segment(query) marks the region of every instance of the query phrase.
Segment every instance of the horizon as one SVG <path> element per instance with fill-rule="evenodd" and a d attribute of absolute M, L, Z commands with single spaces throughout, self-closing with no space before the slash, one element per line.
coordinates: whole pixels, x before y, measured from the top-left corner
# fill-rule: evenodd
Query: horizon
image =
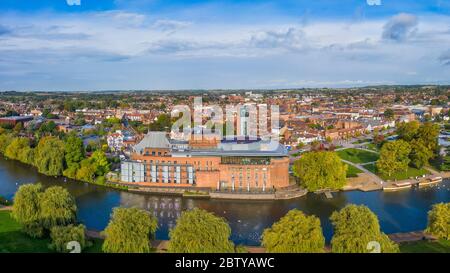
<path fill-rule="evenodd" d="M 253 92 L 251 91 L 260 92 L 282 91 L 287 92 L 294 91 L 317 90 L 321 90 L 325 89 L 336 90 L 363 89 L 384 88 L 396 88 L 400 87 L 407 88 L 413 88 L 415 87 L 420 88 L 429 87 L 446 88 L 450 88 L 450 84 L 400 84 L 396 85 L 395 84 L 391 85 L 384 85 L 362 86 L 336 87 L 315 87 L 281 88 L 233 88 L 228 89 L 222 88 L 200 89 L 132 89 L 90 90 L 84 89 L 86 90 L 0 90 L 0 93 L 8 93 L 12 92 L 21 93 L 81 93 L 97 93 L 120 92 L 156 92 L 154 93 L 163 92 L 210 92 Z"/>
<path fill-rule="evenodd" d="M 310 1 L 238 0 L 213 1 L 209 0 L 173 1 L 149 0 L 140 1 L 106 0 L 46 0 L 29 3 L 7 0 L 0 2 L 0 90 L 56 92 L 61 91 L 68 92 L 139 91 L 230 90 L 274 90 L 320 88 L 362 88 L 371 86 L 450 85 L 450 3 L 440 0 L 433 1 L 381 0 L 348 0 L 343 3 L 329 0 Z"/>

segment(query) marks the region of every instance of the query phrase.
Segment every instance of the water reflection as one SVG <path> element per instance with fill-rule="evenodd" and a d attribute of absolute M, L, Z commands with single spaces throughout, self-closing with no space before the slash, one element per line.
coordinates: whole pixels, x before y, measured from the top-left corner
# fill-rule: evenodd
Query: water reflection
<path fill-rule="evenodd" d="M 331 200 L 322 195 L 311 194 L 295 200 L 271 201 L 251 201 L 190 199 L 173 196 L 151 195 L 122 192 L 84 183 L 39 175 L 34 169 L 22 164 L 0 158 L 0 195 L 11 199 L 20 184 L 40 182 L 46 187 L 54 185 L 61 185 L 68 189 L 76 198 L 78 209 L 78 218 L 90 229 L 104 230 L 108 222 L 113 208 L 118 206 L 143 208 L 149 211 L 158 218 L 159 228 L 156 235 L 157 239 L 167 239 L 169 230 L 175 226 L 177 218 L 181 215 L 182 211 L 200 207 L 226 219 L 229 223 L 232 230 L 232 240 L 239 244 L 258 245 L 263 230 L 271 225 L 292 209 L 297 208 L 308 214 L 314 214 L 320 218 L 325 237 L 329 241 L 332 235 L 332 228 L 329 218 L 333 212 L 342 208 L 348 203 L 365 204 L 378 215 L 382 229 L 387 233 L 413 231 L 425 228 L 427 220 L 427 213 L 433 204 L 450 201 L 450 182 L 446 181 L 441 184 L 421 189 L 417 188 L 400 192 L 346 192 L 334 193 Z"/>

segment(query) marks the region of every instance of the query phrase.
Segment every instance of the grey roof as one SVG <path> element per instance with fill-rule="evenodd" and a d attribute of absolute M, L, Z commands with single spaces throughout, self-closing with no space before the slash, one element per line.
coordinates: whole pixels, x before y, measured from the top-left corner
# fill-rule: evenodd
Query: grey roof
<path fill-rule="evenodd" d="M 138 144 L 134 146 L 134 150 L 139 153 L 142 152 L 144 148 L 170 148 L 170 144 L 166 136 L 166 132 L 148 132 L 142 140 Z"/>
<path fill-rule="evenodd" d="M 180 151 L 172 150 L 172 156 L 186 156 L 188 155 L 193 156 L 247 156 L 252 157 L 265 156 L 269 156 L 280 157 L 287 156 L 287 151 L 285 147 L 279 143 L 275 141 L 271 141 L 267 142 L 263 141 L 259 141 L 250 144 L 226 143 L 220 143 L 216 149 L 204 149 L 192 150 L 192 149 Z"/>

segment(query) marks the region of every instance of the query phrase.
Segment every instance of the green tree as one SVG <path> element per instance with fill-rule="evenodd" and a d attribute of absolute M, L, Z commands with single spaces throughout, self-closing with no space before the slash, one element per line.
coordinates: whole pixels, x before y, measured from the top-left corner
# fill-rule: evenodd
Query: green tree
<path fill-rule="evenodd" d="M 433 205 L 432 209 L 428 213 L 428 224 L 427 228 L 425 232 L 429 233 L 441 239 L 450 240 L 450 203 L 442 203 Z"/>
<path fill-rule="evenodd" d="M 392 119 L 394 118 L 394 114 L 395 114 L 393 110 L 391 109 L 386 109 L 384 113 L 385 114 L 383 114 L 386 119 Z"/>
<path fill-rule="evenodd" d="M 83 142 L 81 138 L 78 137 L 74 134 L 70 134 L 67 139 L 66 139 L 64 148 L 65 150 L 65 157 L 66 163 L 69 168 L 73 166 L 79 167 L 78 166 L 78 164 L 85 158 Z"/>
<path fill-rule="evenodd" d="M 399 138 L 408 142 L 415 138 L 417 134 L 420 127 L 420 123 L 417 121 L 412 121 L 410 122 L 404 122 L 400 123 L 397 127 L 396 133 L 398 134 Z"/>
<path fill-rule="evenodd" d="M 42 186 L 39 184 L 26 184 L 19 187 L 15 195 L 13 204 L 12 213 L 12 217 L 19 223 L 20 223 L 24 232 L 33 237 L 42 237 L 44 230 L 40 223 L 40 196 L 42 192 Z"/>
<path fill-rule="evenodd" d="M 384 144 L 380 152 L 380 157 L 376 164 L 378 170 L 381 174 L 389 176 L 389 177 L 396 172 L 404 170 L 405 172 L 408 168 L 408 165 L 410 161 L 408 157 L 411 151 L 411 147 L 406 141 L 402 140 L 396 140 L 398 141 L 389 142 Z"/>
<path fill-rule="evenodd" d="M 41 138 L 36 148 L 34 159 L 34 164 L 37 168 L 39 172 L 51 176 L 57 176 L 61 175 L 64 169 L 64 143 L 56 137 L 49 136 Z"/>
<path fill-rule="evenodd" d="M 26 147 L 30 147 L 30 143 L 28 138 L 17 137 L 19 138 L 14 138 L 5 150 L 5 156 L 11 159 L 18 160 L 19 160 L 20 155 L 22 150 L 26 148 Z"/>
<path fill-rule="evenodd" d="M 218 217 L 213 214 L 203 210 L 196 208 L 192 210 L 183 212 L 180 218 L 178 218 L 175 228 L 171 229 L 169 233 L 170 240 L 168 248 L 168 251 L 174 253 L 230 253 L 234 252 L 234 244 L 229 239 L 231 234 L 231 230 L 227 222 L 222 218 Z"/>
<path fill-rule="evenodd" d="M 146 253 L 151 251 L 150 240 L 153 238 L 157 228 L 157 219 L 147 212 L 136 208 L 114 208 L 110 222 L 103 233 L 106 237 L 102 247 L 103 251 L 107 253 Z"/>
<path fill-rule="evenodd" d="M 418 139 L 415 139 L 411 141 L 411 152 L 409 157 L 413 166 L 419 169 L 426 165 L 433 156 L 433 152 L 427 146 L 423 141 Z"/>
<path fill-rule="evenodd" d="M 66 189 L 59 186 L 54 186 L 46 189 L 44 193 L 41 195 L 40 204 L 40 216 L 43 227 L 49 230 L 53 227 L 60 225 L 66 225 L 74 223 L 76 219 L 76 213 L 77 209 L 75 201 L 73 197 Z"/>
<path fill-rule="evenodd" d="M 439 126 L 430 122 L 426 122 L 418 129 L 416 137 L 419 141 L 420 140 L 434 155 L 438 149 Z"/>
<path fill-rule="evenodd" d="M 300 179 L 302 186 L 303 186 L 310 191 L 315 191 L 323 189 L 340 189 L 346 184 L 346 175 L 347 167 L 335 152 L 323 151 L 317 151 L 315 152 L 309 152 L 304 154 L 301 158 L 294 162 L 293 170 L 296 177 Z"/>
<path fill-rule="evenodd" d="M 80 245 L 82 251 L 88 244 L 85 237 L 85 225 L 69 225 L 67 226 L 55 226 L 51 228 L 50 233 L 50 237 L 52 241 L 49 247 L 51 249 L 61 253 L 67 253 L 71 251 L 71 249 L 68 249 L 67 246 L 69 242 L 74 241 L 78 242 Z"/>
<path fill-rule="evenodd" d="M 106 156 L 104 152 L 100 150 L 96 150 L 89 159 L 95 170 L 95 174 L 98 176 L 102 176 L 109 172 L 110 168 L 109 170 L 110 165 Z"/>
<path fill-rule="evenodd" d="M 4 154 L 6 150 L 6 149 L 12 141 L 14 137 L 13 136 L 13 135 L 8 133 L 4 133 L 0 135 L 0 153 Z"/>
<path fill-rule="evenodd" d="M 90 182 L 94 182 L 95 178 L 95 167 L 92 165 L 91 165 L 89 160 L 84 160 L 86 161 L 82 161 L 81 167 L 77 170 L 75 179 L 82 181 Z"/>
<path fill-rule="evenodd" d="M 13 129 L 15 133 L 20 133 L 23 129 L 23 124 L 21 122 L 17 123 L 14 127 L 14 129 Z"/>
<path fill-rule="evenodd" d="M 366 206 L 348 205 L 339 211 L 334 211 L 330 218 L 334 229 L 334 234 L 331 243 L 332 252 L 337 253 L 367 253 L 371 251 L 369 242 L 376 242 L 380 244 L 381 252 L 384 253 L 399 252 L 399 247 L 395 243 L 391 241 L 387 235 L 381 232 L 377 216 L 368 208 Z"/>
<path fill-rule="evenodd" d="M 265 230 L 262 237 L 262 244 L 268 253 L 318 253 L 324 251 L 325 241 L 319 219 L 315 216 L 308 216 L 298 210 L 294 209 L 289 212 L 271 227 Z"/>

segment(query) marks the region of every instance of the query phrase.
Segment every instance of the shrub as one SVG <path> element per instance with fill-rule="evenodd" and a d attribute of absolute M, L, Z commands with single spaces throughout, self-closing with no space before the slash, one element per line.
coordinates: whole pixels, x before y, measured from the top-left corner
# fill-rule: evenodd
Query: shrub
<path fill-rule="evenodd" d="M 67 226 L 55 226 L 51 228 L 50 235 L 52 242 L 49 246 L 49 248 L 58 252 L 63 253 L 67 253 L 72 250 L 67 248 L 68 242 L 75 241 L 79 243 L 82 250 L 89 246 L 85 239 L 85 225 L 79 225 L 77 226 L 73 225 L 69 225 Z"/>

